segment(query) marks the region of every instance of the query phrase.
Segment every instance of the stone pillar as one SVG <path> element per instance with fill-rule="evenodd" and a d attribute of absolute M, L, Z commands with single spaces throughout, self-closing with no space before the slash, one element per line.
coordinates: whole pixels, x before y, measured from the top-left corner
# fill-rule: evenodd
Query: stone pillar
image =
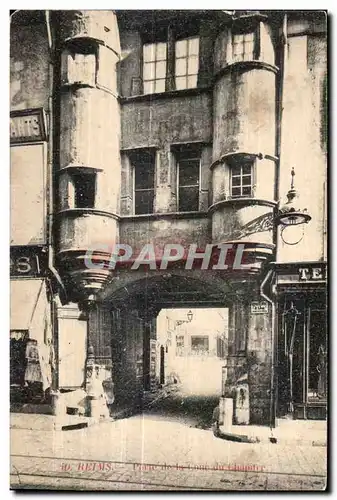
<path fill-rule="evenodd" d="M 154 213 L 164 213 L 176 210 L 176 172 L 174 159 L 170 149 L 170 145 L 166 145 L 165 149 L 158 151 L 156 159 L 156 172 L 157 170 L 155 190 L 154 207 Z"/>
<path fill-rule="evenodd" d="M 250 423 L 264 425 L 268 425 L 270 421 L 270 396 L 272 369 L 272 328 L 273 330 L 271 306 L 266 302 L 263 302 L 264 307 L 259 309 L 254 306 L 249 317 L 249 322 L 247 344 L 248 383 L 249 387 L 250 413 Z"/>

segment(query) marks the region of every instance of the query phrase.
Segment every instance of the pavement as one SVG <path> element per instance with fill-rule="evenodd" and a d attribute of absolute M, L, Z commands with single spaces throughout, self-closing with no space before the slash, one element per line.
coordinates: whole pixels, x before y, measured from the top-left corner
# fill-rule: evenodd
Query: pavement
<path fill-rule="evenodd" d="M 241 490 L 245 491 L 260 490 L 322 491 L 326 488 L 327 450 L 326 446 L 290 445 L 286 443 L 273 444 L 269 442 L 253 443 L 236 443 L 216 438 L 211 430 L 196 427 L 197 423 L 181 418 L 174 418 L 169 412 L 159 413 L 158 408 L 154 412 L 150 411 L 119 420 L 105 422 L 82 429 L 64 431 L 52 429 L 44 430 L 11 428 L 11 489 L 101 490 L 160 490 L 171 491 L 198 490 Z M 49 418 L 41 414 L 38 418 Z"/>

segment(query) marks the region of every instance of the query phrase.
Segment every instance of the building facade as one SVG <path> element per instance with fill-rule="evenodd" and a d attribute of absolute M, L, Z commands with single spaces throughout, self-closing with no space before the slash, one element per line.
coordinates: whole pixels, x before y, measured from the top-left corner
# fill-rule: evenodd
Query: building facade
<path fill-rule="evenodd" d="M 155 11 L 16 11 L 11 18 L 11 304 L 11 382 L 14 400 L 37 398 L 47 401 L 49 392 L 60 390 L 64 394 L 86 386 L 94 370 L 108 393 L 114 393 L 115 403 L 135 404 L 151 386 L 151 342 L 156 339 L 156 319 L 161 309 L 179 307 L 228 307 L 228 353 L 224 360 L 222 396 L 229 397 L 237 379 L 248 376 L 250 423 L 269 423 L 290 412 L 295 418 L 325 418 L 327 389 L 326 266 L 327 194 L 327 17 L 324 11 L 189 11 Z M 133 248 L 129 261 L 144 260 L 144 246 L 152 244 L 158 262 L 169 244 L 181 244 L 187 252 L 192 244 L 201 252 L 209 245 L 229 244 L 235 249 L 243 243 L 244 266 L 239 270 L 167 268 L 138 265 L 131 268 L 111 265 L 111 251 L 117 243 Z M 310 214 L 310 223 L 286 226 L 275 222 L 291 186 L 291 201 L 300 193 L 300 209 Z"/>

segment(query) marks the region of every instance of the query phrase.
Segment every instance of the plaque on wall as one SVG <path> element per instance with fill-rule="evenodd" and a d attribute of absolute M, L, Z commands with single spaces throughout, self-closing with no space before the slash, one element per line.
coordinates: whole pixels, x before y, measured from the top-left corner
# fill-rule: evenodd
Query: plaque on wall
<path fill-rule="evenodd" d="M 47 137 L 46 115 L 43 108 L 35 108 L 37 109 L 32 109 L 13 111 L 10 114 L 10 142 L 15 144 L 17 143 L 28 142 L 45 141 Z"/>

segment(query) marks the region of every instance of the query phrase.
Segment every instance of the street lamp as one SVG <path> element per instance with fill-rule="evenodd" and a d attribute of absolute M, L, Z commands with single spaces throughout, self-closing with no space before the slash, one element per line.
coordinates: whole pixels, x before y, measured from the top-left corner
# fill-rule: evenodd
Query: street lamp
<path fill-rule="evenodd" d="M 294 182 L 295 172 L 293 167 L 291 173 L 292 178 L 291 181 L 291 185 L 290 189 L 287 194 L 287 202 L 279 209 L 277 214 L 275 220 L 276 225 L 291 226 L 303 224 L 307 223 L 311 220 L 311 216 L 307 212 L 307 208 L 301 209 L 299 203 L 299 195 L 297 191 L 294 186 Z"/>
<path fill-rule="evenodd" d="M 192 321 L 193 317 L 193 313 L 190 309 L 187 314 L 187 320 L 176 320 L 176 325 L 178 326 L 184 323 L 190 323 Z"/>
<path fill-rule="evenodd" d="M 311 216 L 307 213 L 307 209 L 300 206 L 299 195 L 294 186 L 294 182 L 295 172 L 293 167 L 290 174 L 292 176 L 290 189 L 287 194 L 287 202 L 279 208 L 274 221 L 276 226 L 281 226 L 281 237 L 284 243 L 288 245 L 296 245 L 301 241 L 304 235 L 304 225 L 311 220 Z"/>

